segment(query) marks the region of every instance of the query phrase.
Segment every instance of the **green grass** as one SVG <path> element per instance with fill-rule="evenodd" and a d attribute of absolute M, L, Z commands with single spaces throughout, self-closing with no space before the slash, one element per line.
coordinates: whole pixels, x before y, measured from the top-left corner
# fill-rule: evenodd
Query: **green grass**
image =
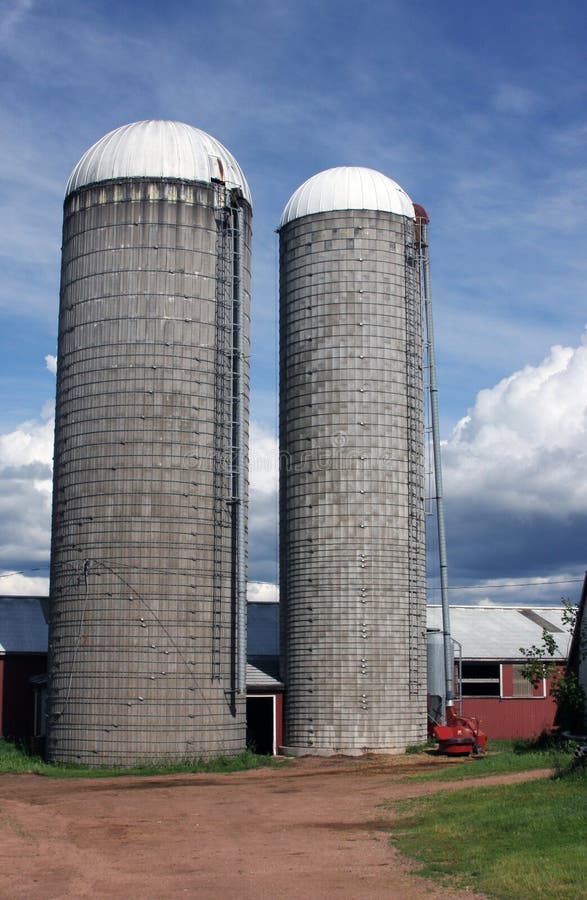
<path fill-rule="evenodd" d="M 491 741 L 486 755 L 447 762 L 446 768 L 431 770 L 412 776 L 413 780 L 424 781 L 451 781 L 524 771 L 533 769 L 550 768 L 557 770 L 565 768 L 572 758 L 575 746 L 563 743 L 539 741 Z"/>
<path fill-rule="evenodd" d="M 445 886 L 468 887 L 500 900 L 537 900 L 542 897 L 551 900 L 584 900 L 586 895 L 587 873 L 587 775 L 586 769 L 571 771 L 567 768 L 566 774 L 508 786 L 484 786 L 480 782 L 451 793 L 445 792 L 395 805 L 399 818 L 393 829 L 392 840 L 402 853 L 420 863 L 422 875 L 443 882 Z"/>
<path fill-rule="evenodd" d="M 426 751 L 432 750 L 435 745 L 435 743 L 430 739 L 424 743 L 419 744 L 415 745 L 411 745 L 406 747 L 405 752 L 408 755 L 414 755 L 422 753 Z"/>
<path fill-rule="evenodd" d="M 92 767 L 75 764 L 48 763 L 38 756 L 31 755 L 19 746 L 0 739 L 0 774 L 30 773 L 57 778 L 89 778 L 112 777 L 129 775 L 148 776 L 184 773 L 201 773 L 236 772 L 274 764 L 274 757 L 256 755 L 248 750 L 236 757 L 221 757 L 209 760 L 196 758 L 175 762 L 138 765 L 131 768 L 115 767 Z"/>

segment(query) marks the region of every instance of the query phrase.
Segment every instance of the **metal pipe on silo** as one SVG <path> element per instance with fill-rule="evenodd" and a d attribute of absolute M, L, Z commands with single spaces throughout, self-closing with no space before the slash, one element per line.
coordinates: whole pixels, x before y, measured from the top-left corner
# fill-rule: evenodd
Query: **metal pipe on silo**
<path fill-rule="evenodd" d="M 234 157 L 214 138 L 184 123 L 150 121 L 125 126 L 105 136 L 84 155 L 72 173 L 65 197 L 59 336 L 50 607 L 48 754 L 51 759 L 100 765 L 237 754 L 245 748 L 245 697 L 237 691 L 237 629 L 235 572 L 246 573 L 246 513 L 251 204 L 248 186 Z M 231 239 L 238 218 L 239 245 Z"/>
<path fill-rule="evenodd" d="M 326 753 L 398 752 L 426 738 L 425 586 L 423 483 L 424 428 L 423 413 L 421 296 L 413 203 L 396 183 L 369 168 L 343 167 L 315 175 L 295 192 L 285 208 L 280 227 L 280 594 L 282 603 L 284 680 L 287 686 L 285 713 L 285 751 L 293 754 Z"/>
<path fill-rule="evenodd" d="M 444 512 L 441 446 L 438 407 L 438 393 L 433 326 L 428 237 L 429 221 L 426 213 L 422 210 L 424 214 L 419 220 L 423 294 L 426 326 L 426 341 L 429 376 L 429 389 L 434 468 L 436 512 L 439 547 L 439 563 L 443 630 L 446 707 L 452 707 L 454 703 L 454 652 L 450 624 L 450 609 L 448 591 L 448 569 Z"/>
<path fill-rule="evenodd" d="M 236 208 L 235 301 L 235 432 L 235 496 L 237 572 L 236 582 L 237 618 L 237 692 L 241 694 L 246 693 L 247 625 L 246 545 L 245 447 L 245 374 L 244 307 L 243 290 L 244 277 L 243 266 L 244 252 L 242 207 Z"/>
<path fill-rule="evenodd" d="M 428 701 L 428 720 L 435 724 L 446 724 L 446 685 L 444 643 L 443 635 L 441 629 L 427 629 L 427 679 Z"/>

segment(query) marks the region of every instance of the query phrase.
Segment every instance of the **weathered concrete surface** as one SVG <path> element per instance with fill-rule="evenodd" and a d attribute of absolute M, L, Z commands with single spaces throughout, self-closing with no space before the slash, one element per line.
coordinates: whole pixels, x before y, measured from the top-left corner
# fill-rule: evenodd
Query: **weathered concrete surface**
<path fill-rule="evenodd" d="M 240 752 L 245 744 L 244 700 L 234 696 L 235 611 L 232 602 L 231 466 L 232 316 L 232 284 L 227 285 L 229 307 L 226 330 L 218 327 L 218 297 L 224 279 L 233 277 L 231 235 L 220 247 L 219 226 L 227 200 L 225 188 L 161 180 L 131 179 L 87 187 L 67 197 L 65 208 L 58 361 L 52 553 L 48 753 L 52 759 L 100 764 Z M 248 404 L 250 209 L 244 214 L 245 400 Z M 219 397 L 219 362 L 224 365 L 225 392 Z"/>
<path fill-rule="evenodd" d="M 280 327 L 281 585 L 284 679 L 287 684 L 284 743 L 307 753 L 319 750 L 358 752 L 367 749 L 402 750 L 425 739 L 426 715 L 424 510 L 423 469 L 424 442 L 420 289 L 413 221 L 403 216 L 367 210 L 346 210 L 309 215 L 292 221 L 280 230 Z"/>

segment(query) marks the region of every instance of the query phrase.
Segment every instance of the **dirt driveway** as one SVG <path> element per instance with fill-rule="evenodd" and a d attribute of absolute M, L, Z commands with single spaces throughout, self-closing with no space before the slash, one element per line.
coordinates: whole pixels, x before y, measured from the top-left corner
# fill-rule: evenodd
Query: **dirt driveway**
<path fill-rule="evenodd" d="M 404 898 L 473 898 L 476 894 L 439 889 L 412 873 L 409 866 L 390 845 L 385 829 L 393 826 L 393 816 L 380 808 L 381 801 L 416 796 L 438 789 L 437 785 L 406 782 L 406 776 L 422 766 L 438 764 L 428 757 L 399 757 L 350 759 L 298 759 L 274 768 L 231 774 L 56 781 L 31 775 L 0 776 L 0 897 L 4 900 L 48 900 L 68 898 L 98 898 L 133 900 L 185 897 L 206 900 L 292 900 Z M 518 775 L 488 781 L 520 781 Z"/>

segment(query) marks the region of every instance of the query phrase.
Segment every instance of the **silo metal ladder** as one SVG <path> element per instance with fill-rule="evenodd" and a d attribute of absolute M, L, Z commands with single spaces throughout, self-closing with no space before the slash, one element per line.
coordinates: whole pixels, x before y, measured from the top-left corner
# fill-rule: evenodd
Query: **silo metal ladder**
<path fill-rule="evenodd" d="M 233 372 L 232 323 L 233 289 L 233 259 L 232 211 L 225 199 L 225 188 L 219 188 L 219 205 L 216 216 L 217 226 L 216 250 L 215 383 L 215 410 L 213 470 L 213 494 L 214 498 L 212 614 L 211 680 L 220 680 L 224 674 L 222 670 L 223 604 L 226 581 L 231 576 L 227 569 L 229 540 L 226 529 L 231 527 L 231 515 L 229 501 L 232 488 L 232 388 Z"/>
<path fill-rule="evenodd" d="M 422 689 L 422 634 L 423 542 L 423 526 L 422 517 L 423 505 L 421 437 L 422 421 L 422 330 L 419 253 L 415 238 L 414 225 L 406 222 L 405 260 L 406 386 L 407 472 L 407 520 L 408 640 L 408 690 L 410 695 L 417 695 Z"/>

